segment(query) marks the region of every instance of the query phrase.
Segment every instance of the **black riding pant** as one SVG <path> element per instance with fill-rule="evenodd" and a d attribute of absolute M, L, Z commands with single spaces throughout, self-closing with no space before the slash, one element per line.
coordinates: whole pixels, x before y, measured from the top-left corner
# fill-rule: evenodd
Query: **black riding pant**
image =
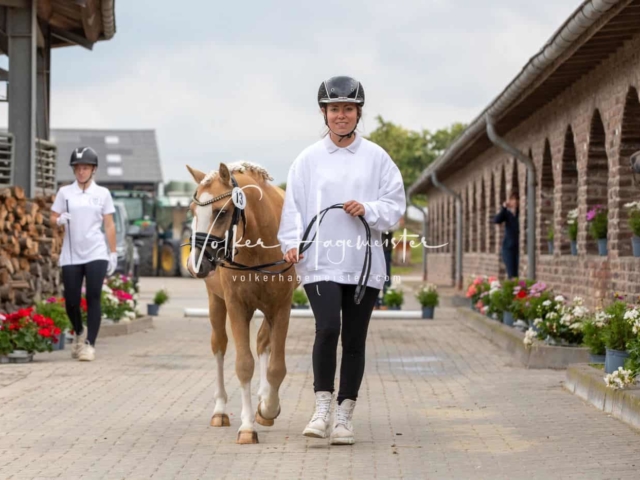
<path fill-rule="evenodd" d="M 322 281 L 305 285 L 305 290 L 309 299 L 316 321 L 316 332 L 313 353 L 314 391 L 325 391 L 334 392 L 334 385 L 338 340 L 341 334 L 342 344 L 342 359 L 340 371 L 340 382 L 338 396 L 338 404 L 347 398 L 356 401 L 363 377 L 365 365 L 365 347 L 368 327 L 372 311 L 379 293 L 379 289 L 368 287 L 360 304 L 356 305 L 354 299 L 356 285 L 348 285 L 327 281 Z"/>
<path fill-rule="evenodd" d="M 81 307 L 81 297 L 83 280 L 86 280 L 87 322 L 87 339 L 91 345 L 95 345 L 101 322 L 101 293 L 109 262 L 105 260 L 96 260 L 85 264 L 62 266 L 62 273 L 66 311 L 76 334 L 81 334 L 83 330 Z"/>

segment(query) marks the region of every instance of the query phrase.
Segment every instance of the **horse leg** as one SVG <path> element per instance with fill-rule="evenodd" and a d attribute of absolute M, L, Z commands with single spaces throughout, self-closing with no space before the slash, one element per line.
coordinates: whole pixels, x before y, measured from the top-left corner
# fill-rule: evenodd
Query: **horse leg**
<path fill-rule="evenodd" d="M 269 323 L 264 319 L 258 332 L 257 337 L 257 352 L 260 364 L 260 380 L 258 392 L 258 401 L 260 402 L 267 392 L 267 372 L 270 349 L 269 345 L 270 337 L 270 330 Z M 261 422 L 257 420 L 259 424 Z"/>
<path fill-rule="evenodd" d="M 275 419 L 280 413 L 279 389 L 286 375 L 285 352 L 285 345 L 289 321 L 289 309 L 286 308 L 269 319 L 265 318 L 265 321 L 270 320 L 269 339 L 269 344 L 270 354 L 268 357 L 268 365 L 266 373 L 266 387 L 259 403 L 256 415 L 256 420 L 262 425 L 269 426 L 273 425 Z"/>
<path fill-rule="evenodd" d="M 232 330 L 236 348 L 236 374 L 240 382 L 242 393 L 242 407 L 241 418 L 242 422 L 238 432 L 237 441 L 238 444 L 254 444 L 258 443 L 258 436 L 254 426 L 253 412 L 251 402 L 251 382 L 254 371 L 254 358 L 250 349 L 250 322 L 253 312 L 247 311 L 241 307 L 233 306 L 230 304 L 228 307 Z"/>
<path fill-rule="evenodd" d="M 226 316 L 227 310 L 224 300 L 209 292 L 209 315 L 212 328 L 211 341 L 211 347 L 217 363 L 217 373 L 215 391 L 214 393 L 215 405 L 210 424 L 214 427 L 226 427 L 230 426 L 230 420 L 225 410 L 228 399 L 224 383 L 224 357 L 228 342 L 228 338 L 226 332 Z"/>

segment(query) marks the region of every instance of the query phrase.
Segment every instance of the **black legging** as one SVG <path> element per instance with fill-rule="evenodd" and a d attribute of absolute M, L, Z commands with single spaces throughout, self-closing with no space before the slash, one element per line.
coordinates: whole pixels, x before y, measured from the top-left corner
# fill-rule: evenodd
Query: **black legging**
<path fill-rule="evenodd" d="M 337 399 L 339 404 L 346 399 L 356 400 L 364 373 L 365 363 L 365 347 L 368 327 L 372 311 L 380 290 L 367 287 L 360 305 L 356 305 L 354 299 L 356 285 L 348 285 L 327 281 L 308 284 L 304 287 L 310 302 L 316 321 L 316 333 L 313 351 L 314 391 L 334 391 L 334 384 L 338 339 L 341 332 L 341 310 L 342 312 L 342 359 L 340 371 L 340 385 Z"/>
<path fill-rule="evenodd" d="M 95 345 L 101 322 L 101 292 L 109 261 L 103 260 L 97 260 L 84 264 L 62 266 L 62 273 L 66 311 L 76 334 L 80 334 L 84 331 L 80 306 L 81 300 L 81 291 L 84 277 L 86 281 L 87 321 L 87 339 L 91 345 Z"/>

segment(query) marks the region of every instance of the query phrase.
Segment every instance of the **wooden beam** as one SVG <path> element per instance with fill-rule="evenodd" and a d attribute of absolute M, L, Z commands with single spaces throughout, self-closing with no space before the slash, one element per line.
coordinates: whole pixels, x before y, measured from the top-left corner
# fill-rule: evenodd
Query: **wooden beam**
<path fill-rule="evenodd" d="M 51 26 L 50 32 L 52 36 L 65 41 L 69 43 L 84 47 L 89 50 L 92 50 L 94 43 L 89 41 L 83 36 Z"/>
<path fill-rule="evenodd" d="M 50 0 L 38 0 L 37 5 L 37 13 L 38 17 L 47 22 L 49 22 L 53 13 L 53 8 Z"/>
<path fill-rule="evenodd" d="M 17 8 L 24 8 L 29 7 L 31 3 L 30 0 L 0 0 L 0 6 L 10 7 Z"/>
<path fill-rule="evenodd" d="M 98 0 L 86 0 L 86 4 L 82 9 L 82 22 L 85 35 L 89 41 L 93 43 L 97 42 L 101 34 L 102 20 L 100 10 L 98 6 Z"/>

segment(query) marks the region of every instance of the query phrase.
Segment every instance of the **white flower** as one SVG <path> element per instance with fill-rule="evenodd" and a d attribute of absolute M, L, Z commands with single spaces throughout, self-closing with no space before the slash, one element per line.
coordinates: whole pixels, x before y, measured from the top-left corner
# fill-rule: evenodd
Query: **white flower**
<path fill-rule="evenodd" d="M 102 291 L 110 294 L 111 292 L 112 294 L 112 289 L 108 286 L 109 285 L 103 284 L 102 289 Z"/>
<path fill-rule="evenodd" d="M 533 344 L 536 337 L 536 333 L 532 328 L 528 329 L 526 333 L 523 341 L 524 345 L 528 348 Z"/>
<path fill-rule="evenodd" d="M 554 299 L 555 302 L 559 302 L 562 303 L 566 300 L 565 299 L 562 295 L 557 295 Z"/>
<path fill-rule="evenodd" d="M 536 327 L 540 325 L 543 322 L 541 318 L 536 318 L 533 323 Z"/>
<path fill-rule="evenodd" d="M 550 300 L 546 300 L 541 304 L 546 307 L 551 305 L 552 302 Z"/>
<path fill-rule="evenodd" d="M 624 317 L 623 317 L 625 320 L 634 321 L 640 318 L 640 312 L 638 309 L 634 308 L 629 310 L 628 310 L 624 313 Z"/>
<path fill-rule="evenodd" d="M 552 312 L 554 311 L 550 312 L 546 315 L 546 318 L 550 320 L 554 320 L 558 318 L 558 316 L 559 316 L 557 312 Z"/>
<path fill-rule="evenodd" d="M 597 311 L 595 317 L 595 324 L 598 328 L 602 328 L 603 327 L 608 323 L 612 316 L 609 314 L 603 311 Z"/>
<path fill-rule="evenodd" d="M 584 318 L 589 312 L 587 308 L 583 306 L 579 305 L 578 305 L 573 308 L 573 309 L 572 313 L 574 317 L 579 318 Z"/>
<path fill-rule="evenodd" d="M 622 389 L 626 387 L 635 383 L 635 377 L 632 371 L 623 369 L 623 367 L 619 367 L 618 370 L 612 373 L 605 376 L 604 379 L 606 386 L 613 389 Z"/>

